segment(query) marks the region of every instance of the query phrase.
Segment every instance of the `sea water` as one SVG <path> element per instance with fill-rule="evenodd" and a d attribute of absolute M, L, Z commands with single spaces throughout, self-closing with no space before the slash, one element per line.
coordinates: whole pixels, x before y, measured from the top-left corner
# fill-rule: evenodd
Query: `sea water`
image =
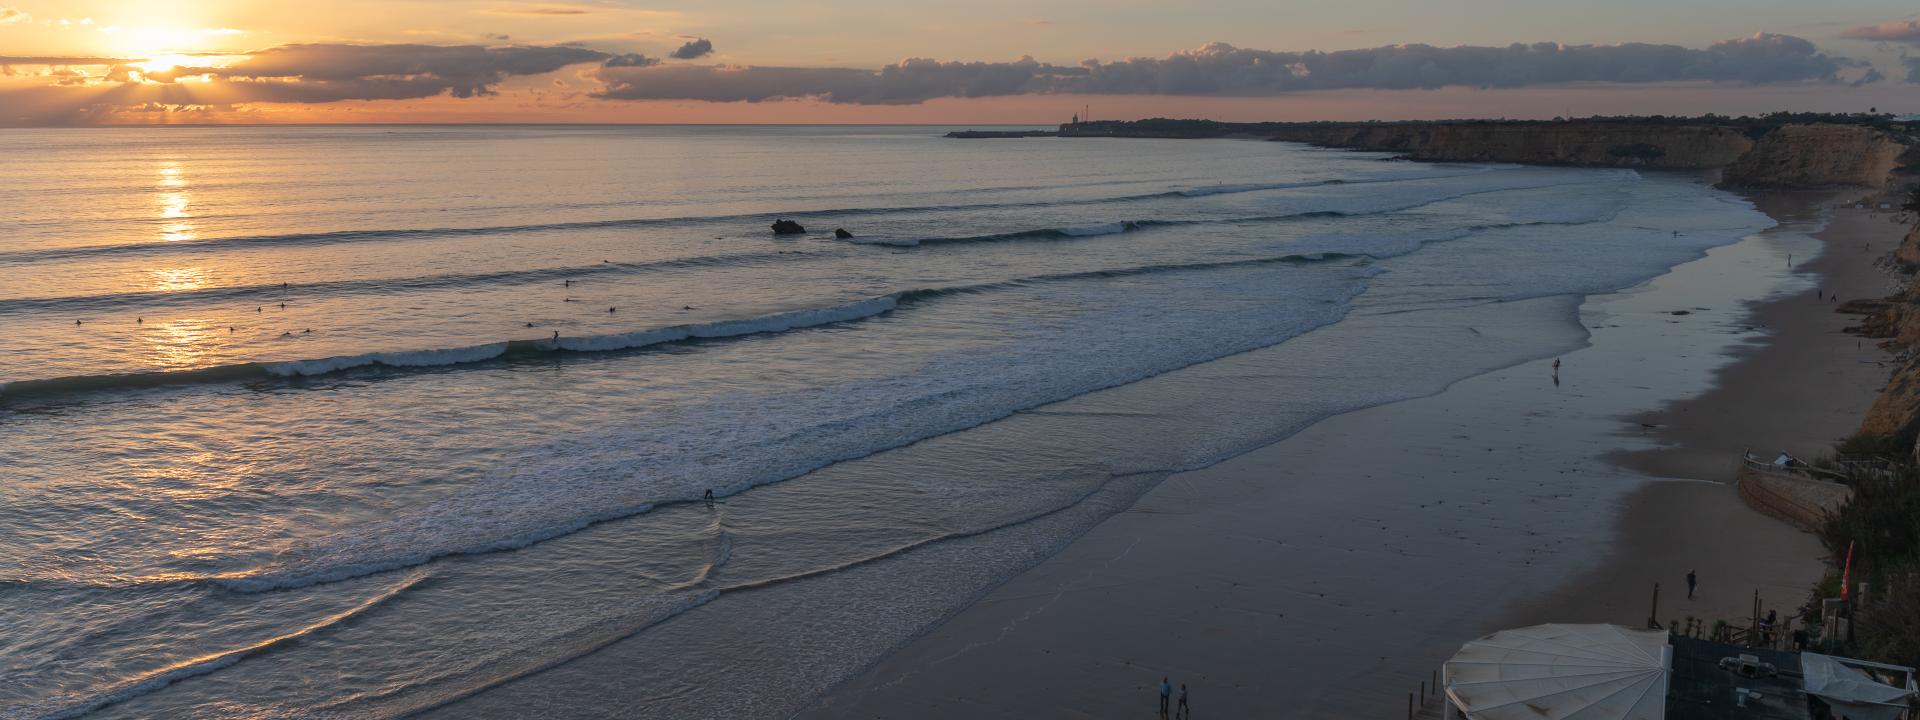
<path fill-rule="evenodd" d="M 1771 224 L 1748 205 L 1690 178 L 1619 170 L 1432 164 L 1268 142 L 1092 139 L 946 140 L 938 128 L 352 128 L 33 129 L 0 132 L 9 182 L 0 192 L 0 490 L 0 717 L 387 717 L 464 701 L 619 643 L 642 651 L 632 681 L 657 684 L 661 705 L 630 713 L 778 718 L 1115 512 L 1169 472 L 1203 466 L 1276 440 L 1330 414 L 1427 393 L 1516 356 L 1577 343 L 1577 298 L 1632 285 Z M 1351 319 L 1417 311 L 1483 313 L 1508 308 L 1502 353 L 1421 358 L 1435 349 L 1386 328 L 1342 335 L 1339 352 L 1407 355 L 1409 371 L 1352 383 L 1324 350 L 1263 376 L 1222 379 L 1195 370 Z M 772 636 L 805 672 L 756 672 Z M 724 619 L 725 632 L 687 633 L 693 612 Z M 806 224 L 806 235 L 774 236 L 767 226 L 780 217 Z"/>

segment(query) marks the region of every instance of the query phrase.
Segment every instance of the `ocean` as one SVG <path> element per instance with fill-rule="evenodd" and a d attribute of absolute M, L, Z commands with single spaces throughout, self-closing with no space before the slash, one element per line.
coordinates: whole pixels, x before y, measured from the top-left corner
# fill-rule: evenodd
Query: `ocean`
<path fill-rule="evenodd" d="M 8 182 L 0 187 L 0 518 L 0 717 L 392 717 L 442 707 L 619 644 L 649 659 L 609 682 L 659 688 L 640 716 L 782 717 L 1117 512 L 1162 479 L 1270 444 L 1333 414 L 1438 392 L 1451 382 L 1580 344 L 1579 298 L 1629 287 L 1774 224 L 1746 202 L 1691 177 L 1620 170 L 1441 164 L 1271 142 L 1102 139 L 949 140 L 927 127 L 302 127 L 0 130 Z M 1385 321 L 1350 325 L 1337 341 L 1289 355 L 1289 339 L 1363 319 L 1417 312 L 1486 313 L 1500 308 L 1499 353 L 1461 352 Z M 1401 369 L 1355 382 L 1341 360 L 1363 355 Z M 1207 373 L 1223 358 L 1267 357 L 1263 373 Z M 768 225 L 783 217 L 806 225 L 805 235 L 775 236 Z"/>

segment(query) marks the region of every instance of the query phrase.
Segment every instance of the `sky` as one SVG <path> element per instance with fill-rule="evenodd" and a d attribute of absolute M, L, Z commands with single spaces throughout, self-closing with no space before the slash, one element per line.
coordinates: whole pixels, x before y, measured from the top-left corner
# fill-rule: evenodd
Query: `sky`
<path fill-rule="evenodd" d="M 1779 110 L 1920 113 L 1920 14 L 1910 2 L 1738 0 L 1185 0 L 920 0 L 659 1 L 355 0 L 303 3 L 220 0 L 0 0 L 0 126 L 238 123 L 1058 123 L 1085 109 L 1095 118 L 1200 117 L 1235 121 L 1587 116 L 1597 114 L 1756 114 Z"/>

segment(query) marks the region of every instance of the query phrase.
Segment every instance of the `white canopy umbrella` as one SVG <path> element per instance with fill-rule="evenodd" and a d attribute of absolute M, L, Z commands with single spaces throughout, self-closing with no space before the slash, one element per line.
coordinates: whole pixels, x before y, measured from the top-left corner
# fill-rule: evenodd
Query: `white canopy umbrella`
<path fill-rule="evenodd" d="M 1666 632 L 1634 629 L 1613 625 L 1547 624 L 1498 632 L 1468 643 L 1444 666 L 1446 692 L 1452 705 L 1475 720 L 1663 720 L 1672 659 Z"/>
<path fill-rule="evenodd" d="M 1877 681 L 1865 673 L 1866 669 L 1877 669 L 1888 675 L 1906 679 L 1910 678 L 1913 669 L 1803 652 L 1801 656 L 1805 691 L 1828 702 L 1836 717 L 1852 720 L 1896 720 L 1908 709 L 1907 699 L 1916 693 L 1913 689 L 1893 686 Z"/>

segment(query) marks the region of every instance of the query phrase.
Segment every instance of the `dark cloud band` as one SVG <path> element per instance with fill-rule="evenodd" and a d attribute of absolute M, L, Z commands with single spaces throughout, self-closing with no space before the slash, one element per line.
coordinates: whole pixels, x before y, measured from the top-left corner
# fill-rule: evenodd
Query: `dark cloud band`
<path fill-rule="evenodd" d="M 699 38 L 686 43 L 671 53 L 670 58 L 685 60 L 695 59 L 709 55 L 713 52 L 713 44 L 709 39 Z"/>
<path fill-rule="evenodd" d="M 493 93 L 493 86 L 510 76 L 536 75 L 555 71 L 570 65 L 608 59 L 607 53 L 571 46 L 513 46 L 505 47 L 416 45 L 294 44 L 252 53 L 238 62 L 223 67 L 181 68 L 175 75 L 207 75 L 233 83 L 234 87 L 254 90 L 267 102 L 326 102 L 351 99 L 396 99 L 429 97 L 443 93 L 462 98 Z"/>
<path fill-rule="evenodd" d="M 1695 49 L 1672 45 L 1641 44 L 1568 46 L 1551 43 L 1497 47 L 1402 45 L 1332 52 L 1285 52 L 1245 49 L 1219 43 L 1161 58 L 1137 58 L 1111 62 L 1087 61 L 1073 67 L 1041 63 L 1029 57 L 1006 63 L 954 62 L 913 59 L 879 69 L 699 66 L 603 67 L 595 71 L 605 87 L 596 96 L 609 99 L 743 101 L 807 98 L 854 104 L 913 104 L 936 98 L 1058 93 L 1199 96 L 1265 96 L 1304 91 L 1342 89 L 1431 89 L 1449 86 L 1503 88 L 1576 83 L 1642 83 L 1688 81 L 1749 84 L 1796 82 L 1839 82 L 1841 71 L 1862 64 L 1820 52 L 1811 42 L 1791 35 L 1759 34 Z"/>

